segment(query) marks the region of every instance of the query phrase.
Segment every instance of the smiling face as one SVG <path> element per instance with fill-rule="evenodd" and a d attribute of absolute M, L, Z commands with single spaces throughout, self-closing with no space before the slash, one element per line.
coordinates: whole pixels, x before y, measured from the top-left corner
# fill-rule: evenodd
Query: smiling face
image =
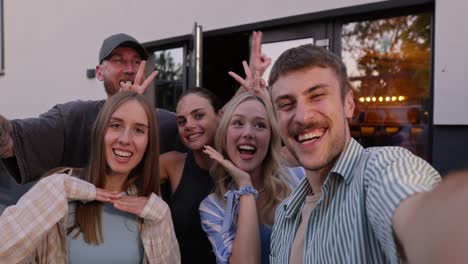
<path fill-rule="evenodd" d="M 328 172 L 350 139 L 349 129 L 347 119 L 352 117 L 354 109 L 354 103 L 351 89 L 346 93 L 343 101 L 341 95 L 339 82 L 335 72 L 329 68 L 314 67 L 293 71 L 279 77 L 272 87 L 272 97 L 282 138 L 285 144 L 303 167 L 311 171 Z"/>
<path fill-rule="evenodd" d="M 124 103 L 114 111 L 109 121 L 104 137 L 105 151 L 106 159 L 110 176 L 114 175 L 127 176 L 131 170 L 139 164 L 145 153 L 148 142 L 148 117 L 142 105 L 135 100 L 131 100 Z"/>
<path fill-rule="evenodd" d="M 208 99 L 195 93 L 184 96 L 177 105 L 177 121 L 179 134 L 185 146 L 193 151 L 201 150 L 204 145 L 212 145 L 213 143 L 217 127 L 219 122 L 219 118 Z"/>
<path fill-rule="evenodd" d="M 259 172 L 268 151 L 271 135 L 271 130 L 267 112 L 263 104 L 257 100 L 252 99 L 240 103 L 234 111 L 229 121 L 226 136 L 226 147 L 228 156 L 235 166 L 251 174 L 255 172 Z"/>
<path fill-rule="evenodd" d="M 107 94 L 109 96 L 113 95 L 119 91 L 123 83 L 128 82 L 133 83 L 140 64 L 142 60 L 138 52 L 131 48 L 127 47 L 119 47 L 114 50 L 111 55 L 100 64 L 96 68 L 96 75 L 97 79 L 104 82 L 104 86 Z"/>

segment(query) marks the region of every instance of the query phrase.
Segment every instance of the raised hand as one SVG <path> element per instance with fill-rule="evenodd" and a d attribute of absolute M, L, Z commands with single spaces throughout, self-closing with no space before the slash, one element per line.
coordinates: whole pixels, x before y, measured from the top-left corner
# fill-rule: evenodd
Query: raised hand
<path fill-rule="evenodd" d="M 131 84 L 131 82 L 122 83 L 121 86 L 121 91 L 131 90 L 136 92 L 140 94 L 143 94 L 157 75 L 159 71 L 154 71 L 145 79 L 144 80 L 144 76 L 146 61 L 142 61 L 140 64 L 133 84 Z"/>
<path fill-rule="evenodd" d="M 137 216 L 141 214 L 148 200 L 148 198 L 147 197 L 139 196 L 123 196 L 118 199 L 113 201 L 113 204 L 115 208 L 119 210 L 137 215 Z"/>
<path fill-rule="evenodd" d="M 224 167 L 232 177 L 236 183 L 239 188 L 240 188 L 246 185 L 251 185 L 251 178 L 249 174 L 235 166 L 230 160 L 224 159 L 224 157 L 218 152 L 213 148 L 211 146 L 205 145 L 203 151 L 206 154 L 212 159 L 214 160 Z"/>
<path fill-rule="evenodd" d="M 253 31 L 252 36 L 252 44 L 251 51 L 250 60 L 249 64 L 253 72 L 258 72 L 260 76 L 261 77 L 271 63 L 271 58 L 261 52 L 261 46 L 263 35 L 263 33 L 259 31 Z"/>
<path fill-rule="evenodd" d="M 242 62 L 246 78 L 244 79 L 232 71 L 228 72 L 228 74 L 236 80 L 242 87 L 242 88 L 259 96 L 262 97 L 268 101 L 269 99 L 269 94 L 267 90 L 265 81 L 262 79 L 260 73 L 257 71 L 253 71 L 253 74 L 246 61 Z"/>

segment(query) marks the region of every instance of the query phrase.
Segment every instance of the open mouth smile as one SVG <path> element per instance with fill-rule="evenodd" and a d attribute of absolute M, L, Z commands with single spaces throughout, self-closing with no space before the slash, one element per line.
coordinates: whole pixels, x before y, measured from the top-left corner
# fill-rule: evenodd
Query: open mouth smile
<path fill-rule="evenodd" d="M 242 144 L 237 147 L 237 148 L 240 154 L 241 159 L 245 160 L 249 160 L 253 158 L 253 157 L 256 152 L 257 148 L 253 145 L 247 144 Z"/>
<path fill-rule="evenodd" d="M 133 156 L 133 153 L 128 151 L 119 150 L 115 149 L 113 149 L 113 151 L 114 155 L 115 155 L 120 158 L 129 158 Z"/>
<path fill-rule="evenodd" d="M 298 135 L 293 138 L 300 144 L 305 144 L 314 142 L 322 137 L 326 130 L 325 128 L 318 128 Z"/>
<path fill-rule="evenodd" d="M 188 141 L 194 141 L 203 135 L 203 133 L 193 133 L 195 134 L 191 134 L 186 137 Z"/>

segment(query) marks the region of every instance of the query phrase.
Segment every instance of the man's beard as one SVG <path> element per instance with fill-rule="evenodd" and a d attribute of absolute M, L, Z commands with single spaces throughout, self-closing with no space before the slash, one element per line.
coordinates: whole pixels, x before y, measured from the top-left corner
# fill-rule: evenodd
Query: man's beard
<path fill-rule="evenodd" d="M 105 78 L 104 79 L 103 84 L 107 95 L 108 97 L 114 95 L 118 92 L 119 92 L 120 88 L 121 87 L 115 87 L 113 83 L 109 80 Z"/>
<path fill-rule="evenodd" d="M 329 135 L 332 137 L 328 145 L 329 146 L 325 146 L 325 151 L 328 152 L 323 154 L 327 155 L 326 159 L 317 164 L 313 164 L 313 167 L 307 166 L 302 162 L 298 154 L 295 152 L 293 147 L 286 144 L 286 146 L 294 157 L 299 163 L 303 167 L 307 170 L 312 171 L 318 171 L 324 168 L 329 167 L 334 164 L 344 150 L 346 146 L 347 140 L 347 133 L 345 128 L 342 135 Z M 331 128 L 324 122 L 319 121 L 300 126 L 293 126 L 287 131 L 293 135 L 297 135 L 301 131 L 308 129 L 312 129 L 318 127 L 322 127 L 327 126 L 329 130 Z M 345 119 L 345 121 L 345 127 L 347 124 Z M 309 157 L 302 157 L 307 159 Z M 323 144 L 326 142 L 320 142 Z"/>

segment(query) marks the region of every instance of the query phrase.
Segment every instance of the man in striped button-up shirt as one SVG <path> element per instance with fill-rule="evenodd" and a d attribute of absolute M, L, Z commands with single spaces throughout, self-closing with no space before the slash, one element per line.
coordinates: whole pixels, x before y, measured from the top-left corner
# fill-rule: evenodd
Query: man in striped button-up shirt
<path fill-rule="evenodd" d="M 424 203 L 428 200 L 439 200 L 429 192 L 441 179 L 437 171 L 430 165 L 407 150 L 397 147 L 386 147 L 365 149 L 351 137 L 348 122 L 354 111 L 353 93 L 348 82 L 344 64 L 338 57 L 325 49 L 308 44 L 284 52 L 273 66 L 269 79 L 270 91 L 284 142 L 307 172 L 307 177 L 290 196 L 278 206 L 273 230 L 270 259 L 273 263 L 397 263 L 405 259 L 420 261 L 429 253 L 422 251 L 421 239 L 428 237 L 436 224 L 426 226 L 424 215 L 431 211 L 431 207 Z M 441 191 L 449 192 L 453 185 Z M 431 247 L 438 249 L 442 242 Z M 445 186 L 443 182 L 435 190 Z"/>

